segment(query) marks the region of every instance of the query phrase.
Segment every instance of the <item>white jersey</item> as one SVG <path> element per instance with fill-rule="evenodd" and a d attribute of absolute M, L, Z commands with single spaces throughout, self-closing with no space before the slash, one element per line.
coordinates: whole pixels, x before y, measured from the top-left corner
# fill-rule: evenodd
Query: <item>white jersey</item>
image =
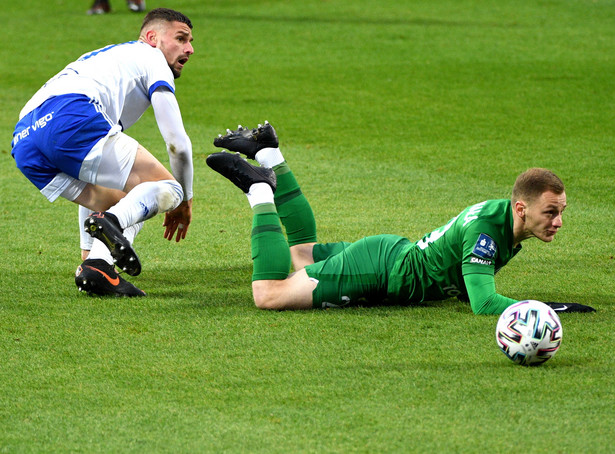
<path fill-rule="evenodd" d="M 83 94 L 102 107 L 102 111 L 111 125 L 119 125 L 124 131 L 134 124 L 152 104 L 157 122 L 167 146 L 172 172 L 184 189 L 184 200 L 192 199 L 193 170 L 191 142 L 185 131 L 175 95 L 174 76 L 161 50 L 141 41 L 133 41 L 124 43 L 112 45 L 87 53 L 68 65 L 45 84 L 28 102 L 19 114 L 20 119 L 52 97 L 68 94 Z M 156 90 L 164 86 L 166 90 Z"/>
<path fill-rule="evenodd" d="M 140 41 L 132 41 L 127 43 L 111 45 L 85 54 L 75 61 L 67 65 L 64 69 L 51 79 L 33 96 L 20 113 L 21 118 L 51 97 L 66 94 L 82 94 L 102 104 L 105 113 L 112 124 L 119 124 L 123 129 L 127 129 L 139 119 L 151 104 L 151 95 L 159 86 L 165 86 L 174 93 L 175 89 L 173 74 L 162 52 L 158 49 Z"/>

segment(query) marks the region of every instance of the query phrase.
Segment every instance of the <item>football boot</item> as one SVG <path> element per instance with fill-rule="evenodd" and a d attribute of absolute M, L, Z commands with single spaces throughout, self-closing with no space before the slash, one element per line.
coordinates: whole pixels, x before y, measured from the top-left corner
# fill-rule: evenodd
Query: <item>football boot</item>
<path fill-rule="evenodd" d="M 134 297 L 147 295 L 143 291 L 121 277 L 115 270 L 114 266 L 109 264 L 101 259 L 86 259 L 77 269 L 75 275 L 75 282 L 80 291 L 96 295 L 110 295 Z"/>
<path fill-rule="evenodd" d="M 237 153 L 218 152 L 210 155 L 206 160 L 208 166 L 228 179 L 245 193 L 248 193 L 251 185 L 256 183 L 263 182 L 268 184 L 275 193 L 277 183 L 275 174 L 272 169 L 268 168 L 255 166 L 249 163 Z"/>
<path fill-rule="evenodd" d="M 248 129 L 239 125 L 237 130 L 227 129 L 227 135 L 219 135 L 214 141 L 214 145 L 220 148 L 224 148 L 230 151 L 241 153 L 254 160 L 257 152 L 264 148 L 277 148 L 279 145 L 279 141 L 273 126 L 266 121 L 264 125 L 259 124 L 257 128 Z"/>
<path fill-rule="evenodd" d="M 114 262 L 118 267 L 129 275 L 136 276 L 141 272 L 141 264 L 138 257 L 127 238 L 124 235 L 116 216 L 107 212 L 93 212 L 86 220 L 84 224 L 85 231 L 95 238 L 103 242 L 109 250 L 113 258 Z"/>
<path fill-rule="evenodd" d="M 135 12 L 141 12 L 145 11 L 146 7 L 146 3 L 145 0 L 127 0 L 127 5 L 130 11 Z"/>
<path fill-rule="evenodd" d="M 92 6 L 87 12 L 88 15 L 97 15 L 109 13 L 111 10 L 110 4 L 108 0 L 95 0 Z"/>

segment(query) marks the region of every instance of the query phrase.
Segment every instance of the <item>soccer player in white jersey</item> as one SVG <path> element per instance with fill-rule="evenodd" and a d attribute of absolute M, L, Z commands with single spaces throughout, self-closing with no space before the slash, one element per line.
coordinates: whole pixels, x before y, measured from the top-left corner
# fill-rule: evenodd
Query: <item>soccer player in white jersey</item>
<path fill-rule="evenodd" d="M 132 244 L 144 221 L 160 213 L 165 213 L 164 238 L 179 241 L 185 238 L 192 216 L 193 180 L 192 145 L 184 127 L 175 92 L 175 83 L 193 52 L 192 22 L 182 13 L 164 8 L 158 8 L 148 13 L 144 19 L 138 40 L 110 46 L 87 53 L 68 65 L 41 88 L 22 109 L 13 135 L 12 154 L 20 171 L 52 202 L 61 196 L 82 206 L 81 215 L 87 218 L 83 224 L 92 240 L 91 247 L 82 237 L 82 249 L 91 249 L 87 258 L 77 270 L 75 281 L 80 290 L 95 294 L 110 294 L 124 296 L 141 296 L 146 294 L 117 274 L 114 264 L 130 275 L 137 276 L 141 270 L 141 264 Z M 123 132 L 137 121 L 151 104 L 158 126 L 166 144 L 172 173 L 141 145 Z"/>

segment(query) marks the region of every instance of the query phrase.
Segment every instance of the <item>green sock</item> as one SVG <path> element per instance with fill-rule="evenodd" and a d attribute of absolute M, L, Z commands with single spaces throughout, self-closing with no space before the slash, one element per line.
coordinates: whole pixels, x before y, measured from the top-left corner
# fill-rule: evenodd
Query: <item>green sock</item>
<path fill-rule="evenodd" d="M 304 196 L 294 175 L 285 161 L 273 168 L 277 178 L 277 187 L 274 197 L 275 204 L 279 214 L 280 219 L 285 228 L 289 246 L 306 243 L 316 242 L 316 225 L 314 215 L 310 205 L 305 196 Z"/>
<path fill-rule="evenodd" d="M 289 274 L 291 262 L 290 252 L 288 244 L 282 232 L 279 218 L 274 204 L 267 203 L 256 205 L 253 209 L 253 221 L 251 237 L 251 244 L 253 264 L 253 271 L 252 280 L 278 280 L 285 279 Z"/>

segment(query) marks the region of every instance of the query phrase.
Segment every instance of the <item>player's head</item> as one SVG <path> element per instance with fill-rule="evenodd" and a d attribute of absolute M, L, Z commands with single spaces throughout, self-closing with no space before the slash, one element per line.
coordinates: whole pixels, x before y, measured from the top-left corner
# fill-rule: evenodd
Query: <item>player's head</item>
<path fill-rule="evenodd" d="M 158 8 L 150 11 L 145 17 L 140 32 L 140 40 L 160 49 L 163 53 L 171 70 L 176 78 L 180 77 L 182 69 L 189 58 L 194 52 L 192 45 L 192 24 L 189 18 L 180 12 L 171 9 L 163 8 Z"/>
<path fill-rule="evenodd" d="M 564 193 L 564 185 L 560 178 L 552 172 L 543 168 L 531 168 L 518 176 L 513 187 L 512 196 L 512 203 L 521 200 L 529 203 L 540 197 L 544 192 L 549 191 L 558 195 Z"/>
<path fill-rule="evenodd" d="M 562 224 L 562 214 L 566 206 L 566 197 L 564 185 L 560 178 L 549 170 L 541 168 L 531 168 L 518 176 L 513 187 L 512 198 L 513 210 L 516 216 L 516 222 L 520 230 L 518 239 L 521 240 L 532 237 L 536 237 L 546 242 L 551 242 Z"/>

